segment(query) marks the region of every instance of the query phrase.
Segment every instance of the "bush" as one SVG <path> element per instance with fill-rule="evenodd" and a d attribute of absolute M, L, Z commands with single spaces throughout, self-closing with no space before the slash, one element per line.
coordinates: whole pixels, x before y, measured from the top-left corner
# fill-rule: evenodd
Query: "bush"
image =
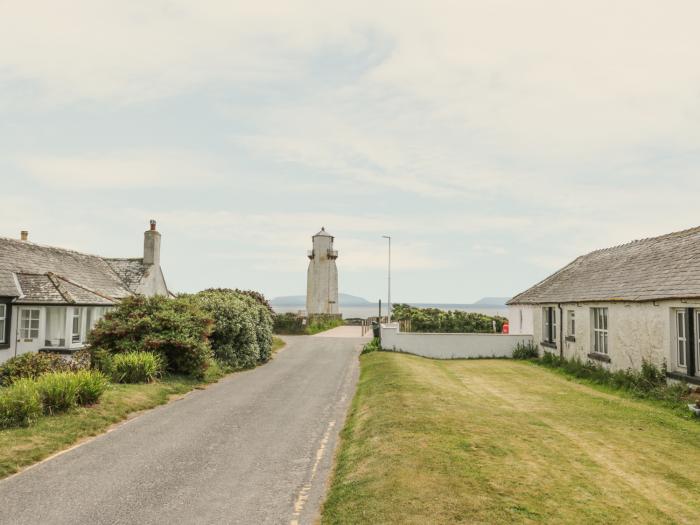
<path fill-rule="evenodd" d="M 473 312 L 466 312 L 457 310 L 451 311 L 446 311 L 435 308 L 419 308 L 410 306 L 406 304 L 397 304 L 392 307 L 392 321 L 411 321 L 411 331 L 416 332 L 449 333 L 493 333 L 495 323 L 497 332 L 501 333 L 503 325 L 508 319 L 498 316 L 490 316 Z"/>
<path fill-rule="evenodd" d="M 36 384 L 43 407 L 44 413 L 51 415 L 68 410 L 76 406 L 78 402 L 79 382 L 75 374 L 70 372 L 52 372 L 41 375 L 36 381 Z"/>
<path fill-rule="evenodd" d="M 274 314 L 274 327 L 273 329 L 275 334 L 290 335 L 302 335 L 306 333 L 306 325 L 304 322 L 304 317 L 291 312 L 280 314 Z"/>
<path fill-rule="evenodd" d="M 60 354 L 48 353 L 29 352 L 12 358 L 5 362 L 0 368 L 0 384 L 4 385 L 8 385 L 20 378 L 36 378 L 43 374 L 54 371 L 67 371 L 80 369 L 81 365 L 64 358 Z"/>
<path fill-rule="evenodd" d="M 213 320 L 187 296 L 175 298 L 134 296 L 123 299 L 117 307 L 112 309 L 99 321 L 89 335 L 88 340 L 93 352 L 93 362 L 102 361 L 102 367 L 110 365 L 104 361 L 104 351 L 112 355 L 131 352 L 150 352 L 162 355 L 168 371 L 198 377 L 203 376 L 212 354 L 208 339 L 213 326 Z"/>
<path fill-rule="evenodd" d="M 344 324 L 343 318 L 337 315 L 316 314 L 309 316 L 308 325 L 306 328 L 306 333 L 310 335 L 320 333 L 339 326 L 343 326 Z"/>
<path fill-rule="evenodd" d="M 26 379 L 17 379 L 8 387 L 0 389 L 0 428 L 6 428 L 14 426 L 28 426 L 38 419 L 42 413 L 42 406 L 40 396 L 35 381 Z"/>
<path fill-rule="evenodd" d="M 128 352 L 114 355 L 111 359 L 109 368 L 113 381 L 119 383 L 146 383 L 155 381 L 162 373 L 164 366 L 162 357 L 157 354 L 146 352 Z"/>
<path fill-rule="evenodd" d="M 73 373 L 77 384 L 77 404 L 82 406 L 89 405 L 96 403 L 108 387 L 109 383 L 108 378 L 102 372 L 95 370 L 81 370 Z"/>
<path fill-rule="evenodd" d="M 514 349 L 512 353 L 513 359 L 527 360 L 528 359 L 535 359 L 539 357 L 539 353 L 537 345 L 529 341 L 530 342 L 525 343 L 519 342 Z"/>
<path fill-rule="evenodd" d="M 271 354 L 273 319 L 266 301 L 262 302 L 259 294 L 253 298 L 250 294 L 228 289 L 208 289 L 191 297 L 214 321 L 214 325 L 210 340 L 214 356 L 225 366 L 233 369 L 250 368 L 268 360 Z"/>
<path fill-rule="evenodd" d="M 579 358 L 571 359 L 566 359 L 549 352 L 545 352 L 541 359 L 535 362 L 549 368 L 557 369 L 569 375 L 613 388 L 627 391 L 636 397 L 648 399 L 655 399 L 678 404 L 688 392 L 687 384 L 668 384 L 666 377 L 666 369 L 665 364 L 660 367 L 644 360 L 640 371 L 629 369 L 612 372 L 607 370 L 600 365 L 589 361 L 583 362 Z"/>
<path fill-rule="evenodd" d="M 372 341 L 371 341 L 364 345 L 364 346 L 361 353 L 364 354 L 382 350 L 381 344 L 379 338 L 373 338 Z"/>

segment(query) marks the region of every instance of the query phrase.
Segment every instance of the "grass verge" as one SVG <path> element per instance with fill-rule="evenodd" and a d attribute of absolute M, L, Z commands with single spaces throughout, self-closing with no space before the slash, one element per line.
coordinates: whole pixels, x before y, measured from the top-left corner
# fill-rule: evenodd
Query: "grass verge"
<path fill-rule="evenodd" d="M 394 353 L 374 352 L 362 356 L 361 378 L 342 437 L 333 480 L 322 514 L 322 523 L 422 523 L 695 523 L 700 512 L 700 471 L 690 466 L 700 464 L 700 424 L 677 417 L 677 413 L 659 404 L 610 393 L 566 378 L 555 372 L 526 363 L 505 360 L 441 361 Z"/>
<path fill-rule="evenodd" d="M 273 336 L 272 346 L 271 350 L 271 354 L 273 355 L 283 348 L 286 344 L 282 338 L 275 336 Z"/>

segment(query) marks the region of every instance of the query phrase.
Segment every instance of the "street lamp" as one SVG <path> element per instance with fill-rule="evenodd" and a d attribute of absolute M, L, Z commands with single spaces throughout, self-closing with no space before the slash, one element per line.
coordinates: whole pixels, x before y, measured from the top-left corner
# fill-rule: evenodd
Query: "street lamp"
<path fill-rule="evenodd" d="M 391 236 L 383 235 L 382 238 L 388 239 L 388 316 L 387 314 L 388 319 L 388 323 L 391 323 L 392 306 L 391 299 Z"/>

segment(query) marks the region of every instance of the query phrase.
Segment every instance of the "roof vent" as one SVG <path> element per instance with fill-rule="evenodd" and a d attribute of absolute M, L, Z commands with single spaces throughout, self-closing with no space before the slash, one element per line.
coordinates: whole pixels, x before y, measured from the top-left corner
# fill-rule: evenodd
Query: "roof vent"
<path fill-rule="evenodd" d="M 20 234 L 20 237 L 21 241 L 27 241 L 28 239 L 29 232 L 25 230 L 22 230 Z"/>

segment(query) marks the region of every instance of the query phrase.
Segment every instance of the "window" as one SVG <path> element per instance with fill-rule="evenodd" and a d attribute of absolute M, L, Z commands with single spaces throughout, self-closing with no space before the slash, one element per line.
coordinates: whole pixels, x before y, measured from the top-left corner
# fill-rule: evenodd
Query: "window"
<path fill-rule="evenodd" d="M 0 344 L 6 343 L 6 334 L 7 306 L 6 304 L 0 304 Z"/>
<path fill-rule="evenodd" d="M 29 309 L 25 308 L 21 310 L 20 323 L 20 338 L 26 340 L 37 339 L 39 336 L 39 329 L 40 309 Z"/>
<path fill-rule="evenodd" d="M 73 308 L 72 319 L 72 339 L 71 339 L 73 343 L 80 343 L 82 339 L 81 335 L 82 329 L 82 308 Z"/>
<path fill-rule="evenodd" d="M 593 352 L 603 354 L 608 354 L 608 308 L 592 308 L 591 312 L 593 319 Z"/>
<path fill-rule="evenodd" d="M 67 308 L 62 306 L 50 306 L 46 308 L 46 312 L 45 347 L 66 347 L 66 320 Z"/>
<path fill-rule="evenodd" d="M 575 327 L 576 329 L 575 320 L 575 311 L 573 310 L 568 310 L 567 313 L 567 335 L 571 337 L 575 337 Z"/>
<path fill-rule="evenodd" d="M 676 328 L 677 344 L 676 343 L 678 367 L 686 367 L 686 362 L 688 338 L 687 313 L 685 309 L 676 311 Z"/>
<path fill-rule="evenodd" d="M 544 307 L 543 310 L 543 336 L 544 342 L 554 344 L 557 340 L 557 332 L 556 311 L 555 307 Z"/>

